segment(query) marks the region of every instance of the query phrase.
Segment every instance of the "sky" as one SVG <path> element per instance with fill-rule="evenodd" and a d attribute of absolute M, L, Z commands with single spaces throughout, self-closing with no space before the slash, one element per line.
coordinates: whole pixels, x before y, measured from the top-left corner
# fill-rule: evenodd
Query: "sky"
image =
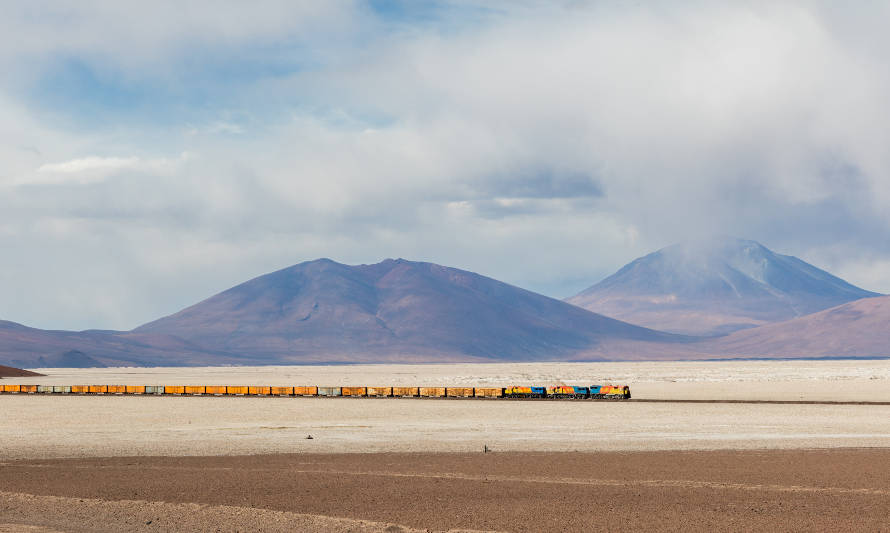
<path fill-rule="evenodd" d="M 0 37 L 0 319 L 53 329 L 130 329 L 264 273 L 322 256 L 353 265 L 400 257 L 460 267 L 561 299 L 572 295 L 655 249 L 714 233 L 753 239 L 780 253 L 795 255 L 869 290 L 890 293 L 890 35 L 886 31 L 890 3 L 811 2 L 439 1 L 423 2 L 273 0 L 257 2 L 217 0 L 135 2 L 36 0 L 4 3 Z"/>

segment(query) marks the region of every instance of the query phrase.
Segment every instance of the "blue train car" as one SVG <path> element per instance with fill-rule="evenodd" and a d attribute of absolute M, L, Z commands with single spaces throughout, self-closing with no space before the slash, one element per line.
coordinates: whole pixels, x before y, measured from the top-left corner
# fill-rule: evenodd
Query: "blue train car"
<path fill-rule="evenodd" d="M 504 389 L 504 396 L 510 398 L 544 398 L 546 395 L 546 387 L 511 386 Z"/>

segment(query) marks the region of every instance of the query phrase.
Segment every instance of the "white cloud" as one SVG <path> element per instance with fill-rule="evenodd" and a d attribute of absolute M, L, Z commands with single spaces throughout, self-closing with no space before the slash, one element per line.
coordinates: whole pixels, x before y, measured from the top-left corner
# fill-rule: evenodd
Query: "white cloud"
<path fill-rule="evenodd" d="M 118 157 L 104 157 L 90 156 L 60 163 L 46 164 L 40 166 L 37 171 L 43 173 L 79 173 L 87 171 L 112 171 L 124 169 L 130 169 L 138 167 L 141 162 L 139 158 L 135 157 L 122 158 Z"/>
<path fill-rule="evenodd" d="M 72 183 L 73 184 L 88 184 L 101 182 L 114 175 L 127 171 L 136 171 L 144 173 L 161 174 L 168 174 L 191 156 L 185 152 L 177 158 L 152 158 L 146 159 L 134 156 L 128 157 L 110 157 L 88 156 L 57 163 L 46 163 L 37 168 L 36 174 L 21 177 L 12 183 L 16 185 L 39 185 Z"/>

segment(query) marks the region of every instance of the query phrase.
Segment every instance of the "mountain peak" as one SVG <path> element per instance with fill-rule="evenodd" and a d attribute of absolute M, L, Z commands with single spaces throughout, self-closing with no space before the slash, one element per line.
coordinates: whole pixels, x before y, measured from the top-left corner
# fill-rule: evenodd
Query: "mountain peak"
<path fill-rule="evenodd" d="M 590 310 L 651 328 L 686 334 L 713 335 L 793 318 L 876 294 L 856 287 L 795 257 L 776 253 L 756 241 L 724 236 L 718 236 L 672 245 L 632 261 L 613 275 L 567 300 Z"/>

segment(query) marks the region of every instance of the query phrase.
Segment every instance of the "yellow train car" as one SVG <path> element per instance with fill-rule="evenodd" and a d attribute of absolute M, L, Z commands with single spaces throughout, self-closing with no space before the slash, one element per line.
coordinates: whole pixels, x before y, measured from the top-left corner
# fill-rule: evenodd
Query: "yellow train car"
<path fill-rule="evenodd" d="M 419 387 L 419 395 L 422 397 L 445 397 L 446 393 L 446 387 Z"/>
<path fill-rule="evenodd" d="M 20 391 L 20 385 L 3 385 L 2 387 L 2 391 L 6 393 L 19 393 Z"/>
<path fill-rule="evenodd" d="M 133 385 L 128 385 L 125 389 L 125 394 L 136 394 L 138 395 L 145 394 L 145 386 Z"/>
<path fill-rule="evenodd" d="M 205 393 L 211 395 L 225 395 L 227 391 L 227 386 L 205 386 Z"/>
<path fill-rule="evenodd" d="M 248 395 L 256 395 L 267 396 L 271 394 L 271 387 L 267 386 L 248 386 Z"/>
<path fill-rule="evenodd" d="M 226 395 L 249 395 L 249 387 L 245 386 L 226 386 Z"/>
<path fill-rule="evenodd" d="M 177 386 L 171 386 L 167 385 L 169 386 L 164 386 L 164 393 L 169 394 L 180 395 L 185 394 L 186 387 L 181 385 Z"/>
<path fill-rule="evenodd" d="M 90 385 L 88 388 L 88 393 L 93 394 L 103 394 L 107 393 L 108 387 L 105 385 Z"/>
<path fill-rule="evenodd" d="M 85 394 L 89 392 L 89 386 L 85 385 L 72 385 L 71 390 L 72 393 L 77 394 Z"/>
<path fill-rule="evenodd" d="M 318 393 L 318 388 L 315 386 L 294 386 L 294 395 L 301 396 L 316 396 Z"/>
<path fill-rule="evenodd" d="M 293 395 L 294 391 L 294 387 L 278 386 L 271 386 L 270 391 L 271 395 L 278 396 L 288 396 Z"/>
<path fill-rule="evenodd" d="M 474 388 L 470 387 L 446 387 L 446 397 L 461 397 L 465 398 L 474 396 Z"/>
<path fill-rule="evenodd" d="M 107 390 L 106 392 L 110 394 L 125 394 L 126 392 L 126 386 L 122 385 L 109 385 L 107 386 Z"/>
<path fill-rule="evenodd" d="M 37 393 L 38 391 L 38 385 L 20 385 L 19 388 L 20 386 L 19 392 L 24 393 Z"/>
<path fill-rule="evenodd" d="M 206 387 L 204 386 L 185 386 L 185 394 L 196 395 L 202 395 L 205 393 Z"/>
<path fill-rule="evenodd" d="M 474 393 L 475 397 L 480 398 L 498 398 L 503 396 L 503 388 L 496 388 L 488 387 L 486 388 L 475 388 Z"/>
<path fill-rule="evenodd" d="M 362 397 L 366 396 L 367 392 L 366 387 L 341 387 L 342 396 L 347 397 Z"/>
<path fill-rule="evenodd" d="M 389 397 L 393 395 L 393 387 L 367 387 L 367 396 L 372 397 Z"/>
<path fill-rule="evenodd" d="M 392 396 L 397 397 L 418 397 L 420 393 L 418 387 L 392 387 Z"/>

